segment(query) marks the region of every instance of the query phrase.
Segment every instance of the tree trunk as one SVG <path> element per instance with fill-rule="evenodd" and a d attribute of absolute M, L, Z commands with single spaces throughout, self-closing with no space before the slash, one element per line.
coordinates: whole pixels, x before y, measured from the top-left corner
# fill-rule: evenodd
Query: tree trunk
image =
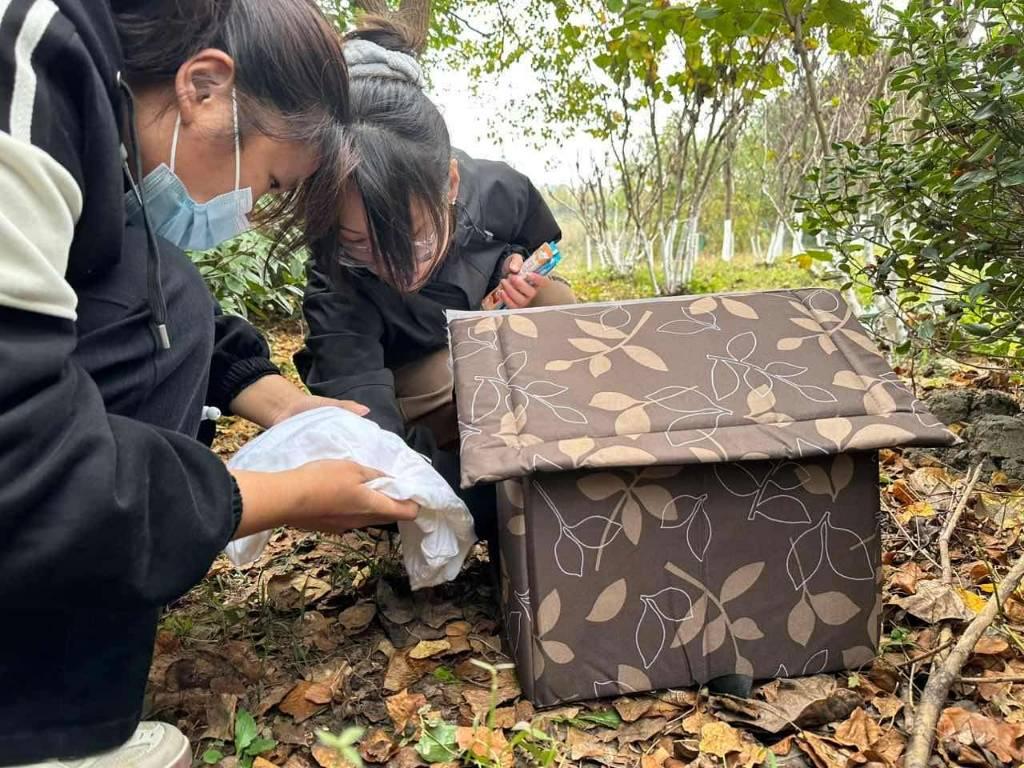
<path fill-rule="evenodd" d="M 390 10 L 387 0 L 353 0 L 354 5 L 361 10 L 367 13 L 382 15 L 388 14 Z"/>
<path fill-rule="evenodd" d="M 396 13 L 387 0 L 352 0 L 355 7 L 366 13 L 396 18 L 409 30 L 416 53 L 423 53 L 427 46 L 432 12 L 432 0 L 402 0 Z"/>
<path fill-rule="evenodd" d="M 733 259 L 734 252 L 733 209 L 734 185 L 732 166 L 732 158 L 733 148 L 730 144 L 728 156 L 725 161 L 723 169 L 725 193 L 725 204 L 723 228 L 723 238 L 721 255 L 722 261 L 729 262 Z"/>
<path fill-rule="evenodd" d="M 403 22 L 411 31 L 416 42 L 415 50 L 422 55 L 428 44 L 432 12 L 432 0 L 402 0 L 400 7 L 400 15 Z"/>

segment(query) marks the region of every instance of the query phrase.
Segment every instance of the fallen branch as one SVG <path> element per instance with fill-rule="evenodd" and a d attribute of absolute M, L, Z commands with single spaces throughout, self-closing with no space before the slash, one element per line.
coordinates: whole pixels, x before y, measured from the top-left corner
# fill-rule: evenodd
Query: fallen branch
<path fill-rule="evenodd" d="M 1024 575 L 1024 555 L 1016 561 L 984 608 L 970 623 L 949 655 L 940 666 L 933 666 L 928 681 L 917 706 L 914 726 L 904 763 L 905 768 L 927 768 L 935 736 L 935 729 L 948 692 L 978 641 L 1000 612 L 1004 601 L 1017 590 Z"/>
<path fill-rule="evenodd" d="M 949 549 L 949 543 L 956 526 L 968 503 L 972 492 L 980 477 L 982 465 L 978 464 L 972 472 L 964 491 L 957 504 L 944 526 L 939 539 L 939 546 L 942 571 L 942 583 L 950 586 L 952 579 L 952 570 Z"/>

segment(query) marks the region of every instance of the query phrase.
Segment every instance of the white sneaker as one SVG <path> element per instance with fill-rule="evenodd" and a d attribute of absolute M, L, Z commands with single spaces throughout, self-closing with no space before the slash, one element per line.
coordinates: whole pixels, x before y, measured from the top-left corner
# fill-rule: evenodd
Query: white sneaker
<path fill-rule="evenodd" d="M 187 739 L 176 727 L 160 722 L 142 722 L 129 741 L 117 749 L 92 757 L 70 761 L 52 760 L 23 768 L 191 768 L 191 748 Z"/>

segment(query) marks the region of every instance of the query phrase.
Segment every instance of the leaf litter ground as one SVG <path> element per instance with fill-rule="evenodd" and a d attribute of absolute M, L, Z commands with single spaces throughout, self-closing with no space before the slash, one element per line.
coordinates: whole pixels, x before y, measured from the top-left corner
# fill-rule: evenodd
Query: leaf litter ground
<path fill-rule="evenodd" d="M 166 611 L 158 634 L 146 702 L 147 716 L 177 723 L 193 739 L 197 764 L 267 768 L 341 768 L 356 760 L 399 768 L 429 765 L 596 765 L 652 768 L 772 766 L 827 768 L 900 766 L 918 697 L 933 663 L 942 658 L 960 628 L 978 612 L 1018 553 L 1024 517 L 1024 493 L 997 470 L 977 486 L 952 542 L 953 584 L 941 583 L 937 539 L 964 484 L 963 474 L 917 452 L 913 464 L 897 452 L 882 452 L 885 619 L 882 652 L 871 666 L 844 674 L 765 682 L 746 700 L 688 690 L 621 698 L 537 712 L 525 699 L 502 651 L 497 601 L 485 552 L 478 548 L 456 583 L 413 596 L 402 574 L 397 537 L 386 531 L 354 532 L 338 537 L 279 530 L 258 562 L 240 570 L 219 558 L 202 584 Z M 1019 765 L 1024 759 L 1024 595 L 1014 595 L 973 653 L 950 694 L 937 727 L 936 765 Z M 302 341 L 299 327 L 289 324 L 273 327 L 268 334 L 286 375 L 295 376 L 289 359 Z M 221 429 L 216 450 L 226 458 L 257 433 L 250 426 L 228 419 Z M 327 747 L 315 737 L 322 729 L 337 735 L 349 727 L 353 751 Z M 977 387 L 975 376 L 958 372 L 946 386 Z"/>

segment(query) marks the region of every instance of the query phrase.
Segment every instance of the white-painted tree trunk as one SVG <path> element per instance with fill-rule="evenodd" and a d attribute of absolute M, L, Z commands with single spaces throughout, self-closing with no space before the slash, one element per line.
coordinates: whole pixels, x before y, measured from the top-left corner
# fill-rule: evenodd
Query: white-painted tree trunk
<path fill-rule="evenodd" d="M 775 263 L 783 253 L 786 231 L 786 227 L 785 222 L 780 220 L 778 223 L 772 238 L 765 261 L 769 265 Z"/>
<path fill-rule="evenodd" d="M 806 253 L 803 243 L 803 232 L 802 228 L 803 220 L 803 214 L 798 213 L 795 217 L 795 225 L 791 232 L 792 240 L 791 254 L 794 258 Z"/>
<path fill-rule="evenodd" d="M 731 262 L 734 256 L 735 241 L 733 229 L 733 223 L 731 219 L 726 219 L 723 224 L 723 238 L 721 256 L 722 261 L 727 262 Z"/>

